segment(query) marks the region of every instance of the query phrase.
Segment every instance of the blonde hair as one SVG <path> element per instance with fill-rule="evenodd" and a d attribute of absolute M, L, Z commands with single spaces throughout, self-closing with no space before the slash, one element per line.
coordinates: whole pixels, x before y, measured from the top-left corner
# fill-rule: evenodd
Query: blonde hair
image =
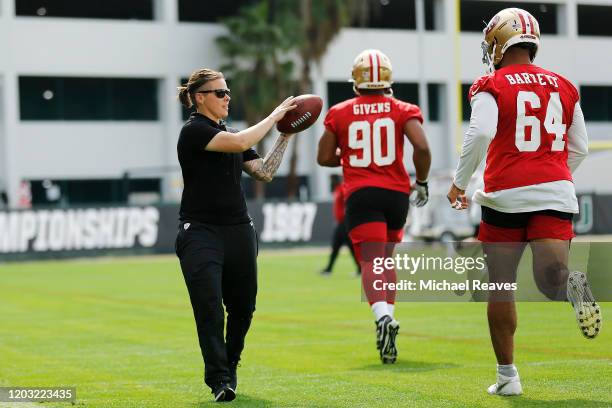
<path fill-rule="evenodd" d="M 218 79 L 223 79 L 224 77 L 222 73 L 208 68 L 204 68 L 195 71 L 191 74 L 186 84 L 177 88 L 178 92 L 178 98 L 182 105 L 190 109 L 195 103 L 194 92 L 203 85 L 208 82 Z"/>

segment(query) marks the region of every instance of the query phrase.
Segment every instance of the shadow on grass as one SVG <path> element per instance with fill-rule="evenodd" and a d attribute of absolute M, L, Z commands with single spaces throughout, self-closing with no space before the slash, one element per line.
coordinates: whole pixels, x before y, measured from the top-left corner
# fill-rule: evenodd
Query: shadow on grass
<path fill-rule="evenodd" d="M 611 407 L 612 403 L 610 402 L 580 399 L 552 400 L 540 400 L 528 398 L 521 396 L 517 397 L 499 397 L 503 398 L 504 402 L 508 402 L 507 406 L 522 408 L 529 408 L 534 407 L 543 408 L 561 408 L 563 407 L 574 408 L 578 407 L 583 408 L 598 408 Z"/>
<path fill-rule="evenodd" d="M 419 361 L 413 361 L 399 360 L 394 364 L 384 364 L 380 363 L 374 364 L 369 364 L 356 369 L 358 370 L 377 371 L 409 372 L 415 372 L 430 371 L 460 367 L 460 365 L 451 363 L 435 363 Z"/>
<path fill-rule="evenodd" d="M 271 401 L 248 396 L 249 395 L 238 393 L 236 398 L 234 401 L 230 402 L 228 406 L 234 407 L 265 408 L 278 406 L 278 402 L 275 403 Z M 209 401 L 201 401 L 195 405 L 196 408 L 219 407 L 219 403 L 214 402 L 211 395 Z"/>

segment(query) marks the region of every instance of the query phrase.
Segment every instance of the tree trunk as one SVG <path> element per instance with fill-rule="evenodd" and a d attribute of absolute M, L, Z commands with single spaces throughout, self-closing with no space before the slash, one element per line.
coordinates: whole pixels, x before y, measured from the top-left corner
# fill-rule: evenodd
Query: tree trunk
<path fill-rule="evenodd" d="M 294 199 L 298 197 L 299 183 L 299 178 L 297 174 L 298 152 L 298 139 L 296 134 L 292 142 L 291 154 L 289 166 L 289 171 L 287 179 L 287 198 Z M 311 92 L 310 69 L 310 57 L 308 51 L 302 48 L 301 55 L 302 68 L 299 83 L 299 94 L 301 95 Z M 300 0 L 300 10 L 303 25 L 308 29 L 311 25 L 311 0 Z"/>

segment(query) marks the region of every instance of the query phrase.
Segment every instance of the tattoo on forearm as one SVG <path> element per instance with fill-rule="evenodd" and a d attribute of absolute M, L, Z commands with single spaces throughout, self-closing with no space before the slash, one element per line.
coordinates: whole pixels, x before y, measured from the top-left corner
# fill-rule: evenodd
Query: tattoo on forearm
<path fill-rule="evenodd" d="M 254 178 L 261 181 L 270 182 L 273 178 L 280 165 L 285 151 L 289 142 L 289 137 L 279 135 L 273 147 L 267 154 L 264 159 L 253 160 L 245 163 L 245 171 Z"/>

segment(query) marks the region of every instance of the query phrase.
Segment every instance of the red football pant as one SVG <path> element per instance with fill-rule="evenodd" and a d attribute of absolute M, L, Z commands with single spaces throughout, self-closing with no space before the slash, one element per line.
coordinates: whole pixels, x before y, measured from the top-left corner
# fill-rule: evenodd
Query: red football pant
<path fill-rule="evenodd" d="M 390 282 L 395 283 L 397 279 L 395 268 L 386 268 L 380 273 L 374 273 L 374 263 L 376 259 L 383 259 L 387 257 L 392 257 L 395 243 L 401 242 L 403 234 L 403 229 L 395 230 L 388 230 L 385 222 L 370 222 L 368 223 L 360 224 L 348 233 L 354 248 L 356 257 L 360 265 L 361 269 L 362 283 L 366 297 L 370 305 L 377 302 L 386 302 L 394 305 L 396 294 L 395 290 L 390 290 L 386 289 L 385 284 Z"/>
<path fill-rule="evenodd" d="M 541 214 L 535 214 L 529 218 L 527 226 L 522 228 L 508 228 L 500 227 L 481 221 L 479 229 L 478 239 L 483 242 L 525 242 L 540 239 L 549 239 L 570 240 L 574 237 L 572 221 L 558 218 L 553 216 Z"/>

